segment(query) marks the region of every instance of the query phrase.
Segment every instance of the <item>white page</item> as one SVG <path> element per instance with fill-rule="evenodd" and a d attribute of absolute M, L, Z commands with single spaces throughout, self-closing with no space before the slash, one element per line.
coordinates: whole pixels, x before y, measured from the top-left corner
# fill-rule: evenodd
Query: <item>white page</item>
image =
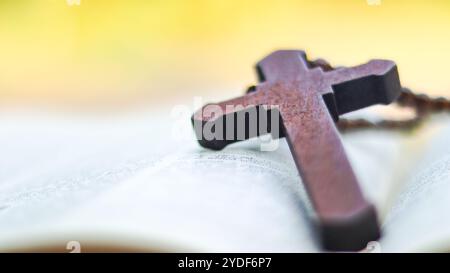
<path fill-rule="evenodd" d="M 449 215 L 450 205 L 450 118 L 446 115 L 436 117 L 424 128 L 426 141 L 424 145 L 424 153 L 415 168 L 410 174 L 410 178 L 391 211 L 384 226 L 385 237 L 382 241 L 382 251 L 390 252 L 399 251 L 423 251 L 450 250 L 450 219 Z"/>
<path fill-rule="evenodd" d="M 122 245 L 138 245 L 143 242 L 156 242 L 194 250 L 237 251 L 315 251 L 319 250 L 306 214 L 311 213 L 304 190 L 285 141 L 281 140 L 279 149 L 274 152 L 260 152 L 258 142 L 254 140 L 231 146 L 220 152 L 207 151 L 199 147 L 194 139 L 187 116 L 179 133 L 186 136 L 177 142 L 170 135 L 172 121 L 168 110 L 158 113 L 141 113 L 121 115 L 114 117 L 74 117 L 56 118 L 44 115 L 3 114 L 0 121 L 2 131 L 0 144 L 7 149 L 0 159 L 4 168 L 0 175 L 0 225 L 2 246 L 17 243 L 28 244 L 30 240 L 50 241 L 55 238 L 65 240 L 98 239 L 102 233 L 110 240 Z M 381 205 L 389 190 L 389 173 L 398 159 L 403 136 L 396 132 L 367 132 L 345 134 L 343 140 L 350 159 L 368 197 Z"/>
<path fill-rule="evenodd" d="M 155 140 L 155 131 L 161 131 L 164 125 L 159 122 L 161 118 L 151 113 L 134 113 L 111 116 L 88 116 L 33 112 L 25 112 L 0 113 L 0 143 L 2 151 L 0 158 L 0 208 L 0 229 L 4 231 L 11 230 L 16 231 L 23 228 L 30 229 L 59 218 L 86 200 L 90 200 L 107 188 L 132 176 L 139 170 L 152 165 L 162 152 L 169 152 L 173 148 L 160 145 L 146 145 Z"/>

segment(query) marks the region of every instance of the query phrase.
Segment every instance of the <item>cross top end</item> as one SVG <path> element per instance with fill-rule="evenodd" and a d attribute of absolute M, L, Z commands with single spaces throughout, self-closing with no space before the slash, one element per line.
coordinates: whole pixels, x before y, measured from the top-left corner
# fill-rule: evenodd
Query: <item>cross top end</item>
<path fill-rule="evenodd" d="M 279 78 L 285 79 L 291 77 L 296 78 L 300 74 L 304 74 L 310 70 L 319 69 L 325 72 L 327 72 L 338 70 L 331 67 L 329 63 L 322 59 L 312 61 L 308 59 L 306 53 L 301 50 L 279 50 L 270 54 L 264 58 L 256 65 L 259 78 L 261 82 L 266 80 L 266 76 L 265 73 L 271 73 L 270 68 L 277 68 L 275 63 L 282 61 L 288 66 L 284 70 L 285 73 L 289 68 L 292 74 L 287 74 Z M 381 76 L 389 72 L 393 68 L 395 67 L 395 62 L 388 60 L 376 59 L 374 60 L 370 60 L 367 64 L 361 66 L 367 66 L 368 74 L 378 75 Z M 337 68 L 342 70 L 343 67 Z M 272 79 L 277 78 L 272 76 Z"/>

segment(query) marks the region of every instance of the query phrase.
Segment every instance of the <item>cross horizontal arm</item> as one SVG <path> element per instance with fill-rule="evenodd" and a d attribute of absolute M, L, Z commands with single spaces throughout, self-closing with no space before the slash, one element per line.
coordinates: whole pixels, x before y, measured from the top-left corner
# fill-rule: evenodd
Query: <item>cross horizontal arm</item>
<path fill-rule="evenodd" d="M 216 104 L 208 104 L 203 107 L 194 114 L 191 119 L 197 139 L 200 145 L 206 148 L 216 150 L 220 150 L 230 144 L 269 133 L 275 138 L 279 138 L 280 134 L 279 120 L 280 116 L 276 107 L 272 107 L 263 103 L 266 102 L 266 93 L 262 91 L 253 93 L 237 98 Z"/>
<path fill-rule="evenodd" d="M 331 85 L 333 90 L 337 106 L 338 114 L 341 115 L 352 111 L 361 109 L 376 104 L 388 104 L 395 100 L 400 95 L 401 87 L 397 68 L 394 62 L 383 60 L 374 60 L 359 66 L 348 68 L 341 68 L 324 73 L 325 81 L 327 85 Z"/>

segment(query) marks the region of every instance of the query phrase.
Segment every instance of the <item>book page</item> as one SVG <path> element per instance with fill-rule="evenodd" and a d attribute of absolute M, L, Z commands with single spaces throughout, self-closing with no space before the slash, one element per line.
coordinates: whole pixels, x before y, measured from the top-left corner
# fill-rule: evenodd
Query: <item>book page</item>
<path fill-rule="evenodd" d="M 169 111 L 158 113 L 138 113 L 97 118 L 73 116 L 60 118 L 45 115 L 3 114 L 0 123 L 4 131 L 0 137 L 0 141 L 6 150 L 0 160 L 5 167 L 0 174 L 0 245 L 10 247 L 72 241 L 95 243 L 101 240 L 123 246 L 138 246 L 149 249 L 156 246 L 173 251 L 184 249 L 195 251 L 320 251 L 310 219 L 313 213 L 285 139 L 281 139 L 275 152 L 260 152 L 261 141 L 256 139 L 233 145 L 219 152 L 205 150 L 196 143 L 188 116 L 183 119 L 180 127 L 174 133 Z M 405 137 L 401 132 L 369 131 L 343 134 L 343 141 L 348 155 L 367 197 L 381 207 L 389 192 L 389 174 L 401 156 L 402 142 Z"/>
<path fill-rule="evenodd" d="M 266 154 L 253 150 L 251 143 L 221 152 L 206 151 L 198 147 L 182 152 L 164 157 L 156 165 L 145 170 L 93 202 L 80 208 L 66 219 L 60 222 L 63 228 L 73 229 L 100 230 L 118 234 L 131 233 L 141 238 L 156 238 L 197 251 L 317 251 L 316 241 L 308 222 L 308 204 L 303 190 L 299 185 L 298 176 L 291 161 L 282 155 Z"/>
<path fill-rule="evenodd" d="M 422 143 L 425 147 L 421 159 L 411 173 L 407 183 L 402 190 L 388 216 L 383 228 L 385 236 L 381 243 L 382 251 L 450 251 L 450 218 L 448 214 L 450 207 L 450 164 L 450 148 L 449 144 L 450 136 L 450 118 L 445 114 L 429 121 L 424 130 L 424 137 L 427 141 Z"/>
<path fill-rule="evenodd" d="M 114 234 L 138 239 L 132 242 L 124 240 L 117 243 L 124 246 L 136 244 L 145 239 L 174 243 L 177 247 L 230 249 L 305 251 L 313 251 L 317 249 L 302 207 L 298 176 L 285 143 L 277 153 L 261 153 L 252 141 L 219 153 L 204 150 L 197 145 L 193 135 L 189 135 L 189 140 L 181 143 L 171 143 L 170 124 L 163 114 L 154 118 L 152 113 L 139 116 L 100 119 L 84 118 L 53 118 L 45 115 L 3 116 L 2 124 L 5 131 L 0 142 L 8 149 L 2 158 L 3 169 L 0 199 L 0 225 L 2 246 L 31 244 L 37 240 L 41 243 L 50 242 L 55 238 L 62 240 L 81 240 L 92 234 L 112 234 L 107 240 L 114 241 Z M 72 237 L 60 236 L 72 233 L 78 236 Z M 103 201 L 112 203 L 103 207 Z M 182 244 L 186 239 L 190 239 L 188 244 Z M 142 179 L 129 177 L 136 175 Z M 190 126 L 188 118 L 185 125 Z"/>
<path fill-rule="evenodd" d="M 55 221 L 70 213 L 74 209 L 88 200 L 95 199 L 99 194 L 132 176 L 138 171 L 154 164 L 160 153 L 173 151 L 174 147 L 159 145 L 148 145 L 149 141 L 156 141 L 154 131 L 166 130 L 159 117 L 152 113 L 125 113 L 114 115 L 89 115 L 54 113 L 24 110 L 0 112 L 0 144 L 2 151 L 0 159 L 0 228 L 3 239 L 8 239 L 7 234 L 17 234 L 23 236 L 35 230 L 43 229 L 47 237 L 51 237 L 46 229 L 52 226 Z M 0 244 L 3 248 L 9 244 Z"/>

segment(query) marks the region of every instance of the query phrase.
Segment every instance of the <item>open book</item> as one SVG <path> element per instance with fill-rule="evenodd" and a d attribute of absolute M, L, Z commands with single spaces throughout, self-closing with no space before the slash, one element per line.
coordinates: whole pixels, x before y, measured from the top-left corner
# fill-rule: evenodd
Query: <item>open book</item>
<path fill-rule="evenodd" d="M 205 150 L 196 143 L 188 116 L 176 127 L 168 109 L 155 112 L 145 112 L 98 116 L 84 116 L 11 111 L 0 112 L 0 251 L 69 251 L 77 248 L 82 251 L 102 250 L 161 251 L 200 251 L 313 252 L 322 251 L 309 220 L 312 210 L 284 138 L 280 140 L 278 149 L 272 152 L 260 152 L 258 138 L 232 145 L 220 152 Z M 342 134 L 344 146 L 366 195 L 377 206 L 383 233 L 378 247 L 382 252 L 409 251 L 441 251 L 450 250 L 450 138 L 450 116 L 436 116 L 414 132 L 370 130 Z"/>

